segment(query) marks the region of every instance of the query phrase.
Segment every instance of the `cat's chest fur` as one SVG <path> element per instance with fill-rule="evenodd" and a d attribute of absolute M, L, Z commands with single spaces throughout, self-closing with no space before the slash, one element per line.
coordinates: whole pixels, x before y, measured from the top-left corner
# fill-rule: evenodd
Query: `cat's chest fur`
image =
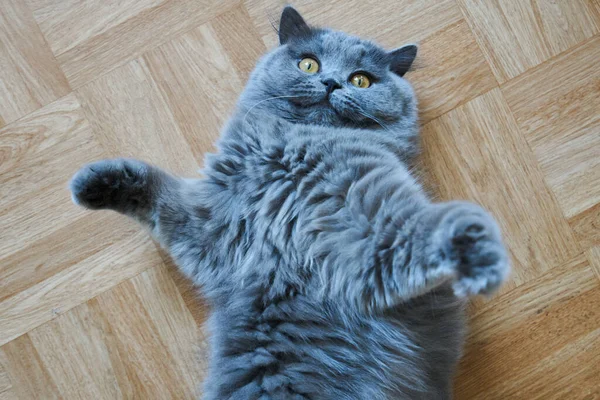
<path fill-rule="evenodd" d="M 305 255 L 307 242 L 304 238 L 307 217 L 321 206 L 309 199 L 321 190 L 314 191 L 322 183 L 328 168 L 328 161 L 324 159 L 323 150 L 326 145 L 318 140 L 297 139 L 291 144 L 284 131 L 272 129 L 269 135 L 254 135 L 254 130 L 245 128 L 233 132 L 222 141 L 220 152 L 209 160 L 208 176 L 215 185 L 215 195 L 226 198 L 228 206 L 220 216 L 222 226 L 231 227 L 241 223 L 242 227 L 227 244 L 231 262 L 236 264 L 234 270 L 240 284 L 259 281 L 280 293 L 289 293 L 292 287 L 304 286 L 307 282 L 300 282 L 302 275 L 298 273 L 307 262 Z M 334 192 L 319 200 L 330 202 Z"/>
<path fill-rule="evenodd" d="M 305 255 L 318 230 L 313 223 L 319 219 L 340 212 L 350 187 L 360 175 L 368 174 L 371 166 L 370 159 L 377 158 L 377 163 L 387 162 L 390 168 L 408 174 L 405 168 L 386 146 L 386 141 L 368 140 L 355 131 L 340 129 L 334 130 L 316 126 L 298 125 L 281 122 L 251 126 L 244 121 L 231 124 L 220 145 L 220 152 L 209 159 L 207 173 L 219 189 L 219 195 L 228 197 L 230 206 L 223 216 L 228 224 L 244 221 L 245 234 L 250 236 L 253 256 L 264 253 L 262 257 L 272 261 L 274 255 L 285 262 L 301 265 L 306 263 Z"/>
<path fill-rule="evenodd" d="M 220 241 L 214 248 L 226 249 L 216 264 L 226 264 L 234 279 L 227 277 L 227 282 L 235 282 L 239 291 L 250 285 L 258 285 L 264 288 L 263 295 L 267 300 L 296 293 L 321 292 L 321 266 L 325 249 L 317 249 L 327 236 L 337 235 L 335 226 L 327 226 L 327 219 L 333 216 L 344 219 L 348 192 L 361 178 L 371 173 L 375 164 L 403 177 L 407 191 L 420 190 L 393 150 L 394 143 L 385 137 L 350 129 L 337 129 L 289 123 L 279 120 L 269 120 L 250 123 L 242 119 L 234 120 L 226 129 L 219 146 L 219 153 L 208 157 L 206 172 L 211 184 L 211 197 L 219 206 L 213 218 Z"/>

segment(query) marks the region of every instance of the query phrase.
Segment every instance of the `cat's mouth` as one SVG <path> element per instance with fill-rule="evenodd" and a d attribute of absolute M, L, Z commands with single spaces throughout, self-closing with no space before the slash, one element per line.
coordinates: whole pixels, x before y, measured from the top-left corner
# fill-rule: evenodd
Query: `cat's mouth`
<path fill-rule="evenodd" d="M 331 106 L 330 98 L 331 96 L 326 92 L 312 92 L 312 91 L 308 93 L 304 92 L 297 95 L 290 96 L 289 101 L 299 106 Z"/>
<path fill-rule="evenodd" d="M 303 93 L 303 95 L 291 97 L 286 99 L 298 109 L 298 116 L 302 116 L 313 122 L 332 124 L 336 126 L 341 125 L 345 126 L 349 125 L 353 126 L 362 121 L 362 114 L 355 109 L 359 106 L 345 97 L 345 95 L 341 93 L 322 91 L 324 92 L 313 92 L 309 94 Z"/>
<path fill-rule="evenodd" d="M 353 119 L 352 117 L 355 112 L 352 107 L 349 106 L 349 102 L 345 98 L 345 96 L 340 95 L 336 95 L 333 93 L 326 97 L 325 101 L 328 106 L 341 118 L 348 119 Z"/>
<path fill-rule="evenodd" d="M 320 94 L 314 94 L 303 96 L 292 97 L 288 99 L 291 103 L 300 108 L 317 110 L 318 109 L 330 111 L 337 113 L 339 113 L 334 104 L 330 95 L 326 93 Z"/>
<path fill-rule="evenodd" d="M 345 114 L 346 114 L 347 110 L 345 110 L 343 104 L 342 104 L 330 95 L 326 95 L 320 99 L 318 102 L 314 104 L 315 107 L 320 108 L 327 112 L 333 113 L 340 118 L 346 118 Z"/>

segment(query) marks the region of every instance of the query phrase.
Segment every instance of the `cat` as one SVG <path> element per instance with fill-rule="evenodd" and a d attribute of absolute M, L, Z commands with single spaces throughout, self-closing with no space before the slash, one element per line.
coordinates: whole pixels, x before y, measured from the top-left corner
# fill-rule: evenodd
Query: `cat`
<path fill-rule="evenodd" d="M 417 47 L 411 44 L 388 52 L 375 44 L 334 30 L 310 27 L 294 8 L 287 6 L 282 13 L 278 32 L 280 44 L 258 62 L 220 139 L 217 153 L 208 155 L 202 179 L 180 179 L 152 165 L 132 159 L 103 160 L 82 167 L 70 181 L 74 203 L 90 209 L 110 209 L 132 217 L 148 227 L 158 242 L 169 251 L 181 271 L 199 287 L 213 308 L 207 323 L 211 346 L 210 365 L 203 389 L 205 399 L 451 399 L 452 379 L 465 338 L 465 304 L 467 296 L 493 293 L 508 276 L 509 262 L 497 222 L 478 205 L 460 201 L 433 203 L 410 172 L 419 149 L 416 96 L 404 76 L 416 57 Z"/>

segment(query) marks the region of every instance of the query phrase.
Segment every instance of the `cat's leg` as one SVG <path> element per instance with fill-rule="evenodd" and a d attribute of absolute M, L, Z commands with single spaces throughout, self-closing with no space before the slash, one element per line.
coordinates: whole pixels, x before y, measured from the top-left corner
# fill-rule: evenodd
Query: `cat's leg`
<path fill-rule="evenodd" d="M 489 294 L 498 288 L 507 277 L 509 270 L 508 258 L 496 221 L 484 210 L 475 204 L 464 202 L 452 202 L 435 204 L 407 199 L 397 203 L 389 202 L 377 210 L 364 206 L 364 199 L 346 198 L 346 207 L 353 210 L 316 221 L 321 231 L 316 237 L 312 254 L 323 261 L 323 272 L 329 293 L 337 293 L 369 309 L 383 309 L 424 294 L 446 284 L 451 285 L 456 295 L 462 297 L 479 294 Z"/>
<path fill-rule="evenodd" d="M 150 228 L 160 241 L 162 226 L 169 223 L 165 218 L 176 219 L 178 213 L 185 213 L 179 198 L 184 181 L 178 178 L 174 177 L 158 168 L 137 160 L 129 159 L 110 159 L 96 162 L 83 166 L 73 177 L 70 184 L 73 201 L 77 204 L 86 208 L 94 210 L 108 209 L 113 210 L 133 218 Z"/>
<path fill-rule="evenodd" d="M 458 201 L 432 205 L 425 210 L 417 218 L 412 246 L 412 250 L 420 264 L 425 282 L 425 288 L 434 287 L 440 282 L 449 281 L 456 295 L 461 297 L 480 294 L 491 294 L 504 282 L 509 272 L 508 256 L 502 241 L 499 227 L 491 215 L 479 206 L 471 203 Z M 405 278 L 410 278 L 413 272 L 408 268 L 400 270 Z"/>

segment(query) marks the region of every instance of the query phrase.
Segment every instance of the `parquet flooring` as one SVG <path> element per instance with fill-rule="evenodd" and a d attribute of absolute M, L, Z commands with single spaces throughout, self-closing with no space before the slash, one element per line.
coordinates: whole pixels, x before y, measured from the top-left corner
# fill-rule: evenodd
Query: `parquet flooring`
<path fill-rule="evenodd" d="M 206 368 L 207 348 L 203 326 L 207 311 L 200 298 L 176 272 L 169 259 L 137 224 L 110 213 L 88 213 L 72 204 L 66 183 L 84 162 L 117 155 L 143 158 L 183 175 L 194 175 L 217 136 L 258 57 L 277 42 L 271 23 L 278 19 L 283 0 L 0 0 L 0 399 L 191 399 L 199 395 Z M 499 219 L 515 266 L 510 281 L 494 299 L 475 299 L 470 307 L 471 331 L 455 387 L 456 399 L 600 399 L 600 31 L 600 0 L 338 0 L 323 2 L 299 0 L 292 3 L 311 21 L 377 40 L 388 48 L 415 41 L 421 47 L 415 70 L 408 74 L 420 100 L 424 148 L 424 180 L 439 199 L 463 198 L 480 202 Z"/>

